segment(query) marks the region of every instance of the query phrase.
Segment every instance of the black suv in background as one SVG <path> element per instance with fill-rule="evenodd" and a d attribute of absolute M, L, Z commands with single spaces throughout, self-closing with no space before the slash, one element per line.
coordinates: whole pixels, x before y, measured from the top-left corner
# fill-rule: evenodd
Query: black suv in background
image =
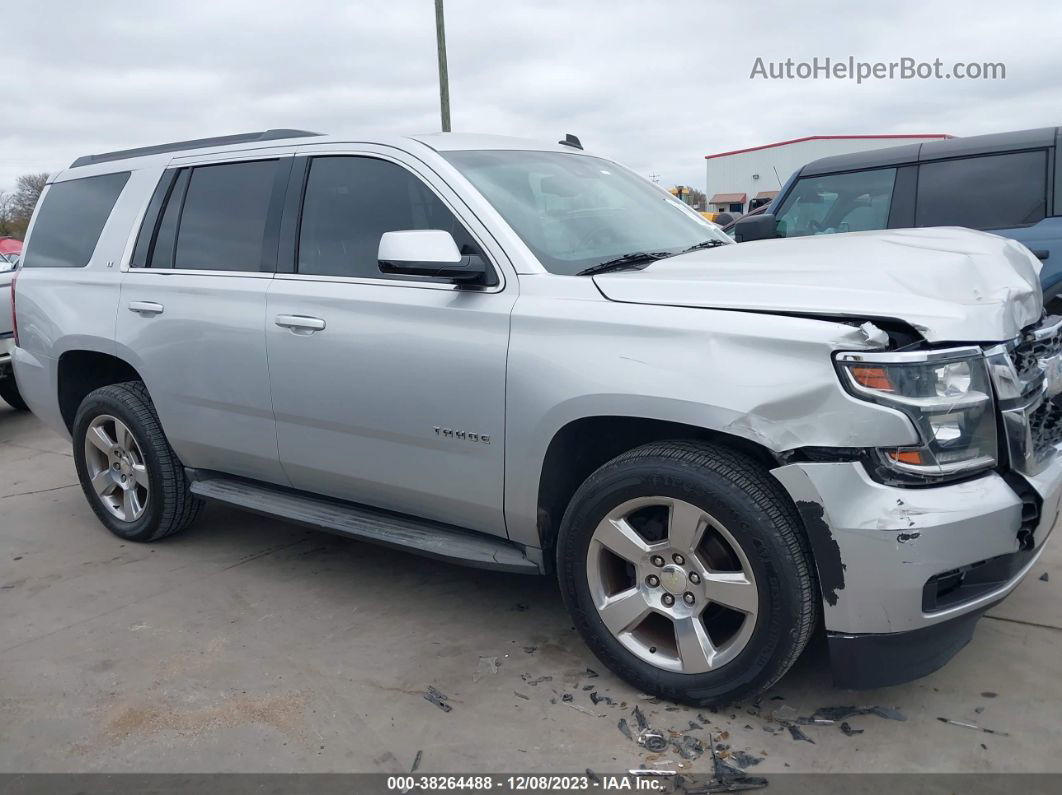
<path fill-rule="evenodd" d="M 1048 311 L 1062 312 L 1062 174 L 1055 166 L 1061 127 L 1045 128 L 913 144 L 818 159 L 804 166 L 791 177 L 765 214 L 739 219 L 733 230 L 738 242 L 774 237 L 793 237 L 819 234 L 916 227 L 957 226 L 987 231 L 1017 240 L 1032 250 L 1043 263 L 1041 282 Z"/>

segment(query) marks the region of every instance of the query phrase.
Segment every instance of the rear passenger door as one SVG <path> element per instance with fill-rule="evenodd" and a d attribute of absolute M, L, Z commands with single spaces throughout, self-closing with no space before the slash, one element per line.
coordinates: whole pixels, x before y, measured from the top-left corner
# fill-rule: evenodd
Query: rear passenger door
<path fill-rule="evenodd" d="M 279 462 L 266 359 L 264 331 L 266 292 L 276 261 L 276 231 L 292 156 L 280 154 L 233 162 L 196 161 L 173 166 L 165 172 L 148 209 L 123 280 L 117 323 L 117 340 L 120 351 L 143 375 L 168 439 L 185 465 L 280 483 L 285 482 Z"/>
<path fill-rule="evenodd" d="M 516 295 L 516 279 L 506 280 L 499 262 L 504 255 L 451 189 L 418 161 L 390 150 L 297 157 L 282 232 L 280 268 L 270 287 L 266 327 L 270 376 L 281 458 L 286 474 L 296 488 L 505 536 L 503 509 L 505 374 L 510 314 Z M 384 275 L 378 268 L 378 247 L 382 233 L 412 229 L 440 229 L 450 232 L 464 254 L 478 254 L 499 271 L 497 286 L 462 289 L 438 279 Z"/>

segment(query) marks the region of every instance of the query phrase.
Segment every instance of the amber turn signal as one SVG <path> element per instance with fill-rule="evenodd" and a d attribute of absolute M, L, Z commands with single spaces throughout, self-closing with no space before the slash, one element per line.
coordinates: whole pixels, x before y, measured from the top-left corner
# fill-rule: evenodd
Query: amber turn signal
<path fill-rule="evenodd" d="M 893 385 L 885 368 L 870 366 L 855 366 L 851 368 L 852 377 L 859 385 L 869 389 L 888 392 L 894 391 Z"/>

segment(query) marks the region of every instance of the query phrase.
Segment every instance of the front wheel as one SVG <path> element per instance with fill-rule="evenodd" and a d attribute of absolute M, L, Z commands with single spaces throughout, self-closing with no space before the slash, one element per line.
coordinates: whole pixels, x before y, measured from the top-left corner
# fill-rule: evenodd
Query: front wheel
<path fill-rule="evenodd" d="M 199 515 L 202 503 L 190 493 L 183 467 L 166 439 L 143 382 L 133 381 L 101 387 L 90 393 L 80 405 L 73 426 L 73 452 L 78 476 L 85 495 L 98 518 L 112 533 L 126 540 L 142 542 L 155 541 L 185 528 Z"/>
<path fill-rule="evenodd" d="M 754 461 L 726 448 L 691 442 L 669 442 L 649 444 L 619 456 L 596 471 L 577 491 L 565 514 L 558 537 L 557 556 L 561 590 L 576 627 L 593 652 L 618 675 L 644 691 L 673 700 L 702 705 L 750 697 L 770 687 L 790 668 L 806 645 L 817 613 L 815 584 L 810 555 L 795 509 L 778 484 Z"/>

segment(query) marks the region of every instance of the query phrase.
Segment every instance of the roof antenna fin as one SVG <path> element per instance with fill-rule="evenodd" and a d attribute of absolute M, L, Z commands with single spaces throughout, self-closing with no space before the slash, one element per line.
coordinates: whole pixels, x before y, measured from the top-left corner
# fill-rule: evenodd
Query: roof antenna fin
<path fill-rule="evenodd" d="M 583 147 L 578 137 L 570 133 L 566 133 L 565 138 L 557 143 L 581 150 L 584 148 Z"/>

